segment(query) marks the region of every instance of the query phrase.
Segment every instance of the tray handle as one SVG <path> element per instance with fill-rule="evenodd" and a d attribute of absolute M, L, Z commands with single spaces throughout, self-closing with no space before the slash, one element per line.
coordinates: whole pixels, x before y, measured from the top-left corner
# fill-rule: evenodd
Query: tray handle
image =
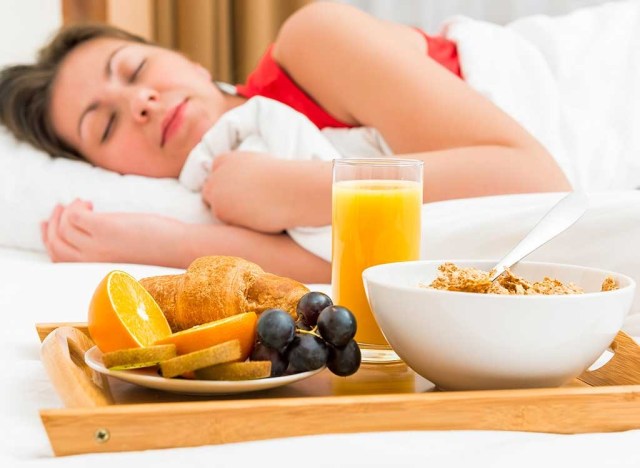
<path fill-rule="evenodd" d="M 67 408 L 106 406 L 113 403 L 107 377 L 92 370 L 84 361 L 84 353 L 94 345 L 91 339 L 81 331 L 73 327 L 63 326 L 52 330 L 43 341 L 40 350 L 41 358 L 47 373 L 58 395 Z"/>
<path fill-rule="evenodd" d="M 579 380 L 593 386 L 630 385 L 635 385 L 640 384 L 640 347 L 632 338 L 620 330 L 612 343 L 609 347 L 614 354 L 612 358 L 601 367 L 593 371 L 586 371 L 578 377 Z"/>

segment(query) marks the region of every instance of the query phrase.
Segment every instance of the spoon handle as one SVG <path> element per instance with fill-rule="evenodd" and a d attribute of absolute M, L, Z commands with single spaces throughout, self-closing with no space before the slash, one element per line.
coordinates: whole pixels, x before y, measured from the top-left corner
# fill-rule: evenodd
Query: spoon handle
<path fill-rule="evenodd" d="M 574 224 L 587 211 L 589 198 L 584 192 L 571 192 L 557 203 L 552 209 L 548 211 L 529 233 L 504 257 L 498 262 L 495 268 L 495 273 L 490 277 L 490 281 L 494 281 L 507 269 L 543 245 Z"/>

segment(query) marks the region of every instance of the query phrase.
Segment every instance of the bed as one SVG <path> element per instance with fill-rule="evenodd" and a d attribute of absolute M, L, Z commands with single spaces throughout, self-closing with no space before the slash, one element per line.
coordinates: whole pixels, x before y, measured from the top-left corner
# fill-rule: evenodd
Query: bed
<path fill-rule="evenodd" d="M 168 467 L 183 464 L 187 466 L 280 466 L 290 460 L 310 466 L 456 466 L 526 467 L 547 464 L 574 466 L 639 466 L 640 456 L 637 447 L 640 431 L 565 436 L 548 434 L 506 432 L 454 431 L 377 433 L 317 436 L 202 447 L 53 458 L 39 415 L 38 409 L 61 407 L 60 403 L 41 364 L 38 353 L 39 345 L 34 326 L 34 322 L 58 320 L 83 321 L 86 316 L 86 306 L 94 287 L 106 272 L 119 267 L 138 277 L 172 271 L 164 268 L 136 265 L 90 264 L 51 264 L 41 255 L 23 254 L 14 249 L 2 252 L 2 268 L 0 272 L 0 307 L 5 317 L 0 346 L 3 358 L 0 440 L 1 447 L 0 462 L 4 466 L 17 467 L 21 466 L 110 467 L 116 464 Z"/>
<path fill-rule="evenodd" d="M 4 319 L 0 349 L 3 356 L 0 455 L 1 466 L 111 467 L 115 464 L 151 466 L 274 466 L 297 463 L 313 466 L 447 466 L 538 467 L 544 464 L 576 466 L 640 466 L 640 431 L 565 436 L 549 434 L 473 431 L 424 431 L 317 436 L 202 447 L 100 455 L 85 455 L 55 459 L 38 416 L 38 409 L 61 407 L 40 361 L 39 344 L 34 327 L 35 322 L 86 321 L 86 306 L 97 283 L 110 270 L 123 269 L 138 277 L 175 271 L 157 266 L 101 264 L 53 264 L 45 257 L 39 237 L 38 221 L 47 217 L 55 202 L 68 203 L 75 197 L 91 198 L 97 209 L 158 212 L 192 222 L 206 222 L 209 215 L 196 194 L 185 191 L 174 181 L 121 176 L 69 161 L 54 161 L 0 133 L 0 306 Z M 466 48 L 467 74 L 478 90 L 509 111 L 550 147 L 558 148 L 559 161 L 575 185 L 591 194 L 590 210 L 575 226 L 533 254 L 529 259 L 581 264 L 617 271 L 640 279 L 640 210 L 639 143 L 640 113 L 640 101 L 631 80 L 625 82 L 631 93 L 626 101 L 617 94 L 614 101 L 625 113 L 625 119 L 600 119 L 597 124 L 618 123 L 618 130 L 606 128 L 597 139 L 586 118 L 576 118 L 575 112 L 601 112 L 603 102 L 567 100 L 565 109 L 556 107 L 556 91 L 569 88 L 570 81 L 561 81 L 551 56 L 558 57 L 559 51 L 543 40 L 570 26 L 588 36 L 595 18 L 628 39 L 626 51 L 637 54 L 640 48 L 630 31 L 638 22 L 639 2 L 616 2 L 616 6 L 555 20 L 539 17 L 517 22 L 503 29 L 459 19 L 450 23 L 446 33 L 469 44 L 464 35 L 474 28 L 481 28 L 484 40 L 513 45 L 515 56 L 520 56 L 514 44 L 523 44 L 536 71 L 547 74 L 537 83 L 543 86 L 527 98 L 545 103 L 550 113 L 526 114 L 526 106 L 505 93 L 510 88 L 488 89 L 486 70 L 472 71 L 477 51 L 470 45 Z M 421 257 L 427 259 L 496 259 L 519 240 L 563 194 L 526 194 L 432 203 L 423 207 L 423 243 Z M 630 334 L 640 336 L 640 304 L 637 296 L 624 328 Z M 573 116 L 578 124 L 559 136 L 544 116 L 553 114 L 560 129 Z M 502 67 L 501 81 L 513 82 L 514 68 Z M 598 56 L 580 66 L 595 66 Z M 635 111 L 626 107 L 636 99 Z M 77 184 L 67 183 L 72 173 Z M 541 59 L 549 69 L 539 68 Z"/>
<path fill-rule="evenodd" d="M 39 342 L 33 325 L 38 322 L 65 321 L 85 321 L 88 302 L 95 286 L 108 271 L 121 268 L 138 278 L 177 271 L 156 266 L 104 264 L 51 264 L 44 253 L 3 247 L 0 251 L 0 306 L 5 318 L 0 349 L 3 355 L 1 429 L 1 459 L 4 466 L 111 466 L 115 463 L 174 466 L 178 463 L 198 466 L 213 463 L 217 466 L 279 466 L 282 460 L 303 460 L 306 465 L 429 466 L 435 463 L 446 466 L 466 465 L 483 466 L 538 466 L 543 463 L 591 466 L 639 466 L 640 456 L 637 447 L 640 431 L 565 436 L 552 434 L 474 431 L 422 431 L 316 436 L 193 448 L 111 454 L 81 455 L 60 459 L 53 456 L 38 414 L 38 409 L 62 407 L 39 358 Z M 459 258 L 470 257 L 479 250 L 494 258 L 497 251 L 520 235 L 517 229 L 490 230 L 480 220 L 482 202 L 486 207 L 484 213 L 494 212 L 492 226 L 509 225 L 525 230 L 534 218 L 563 194 L 548 194 L 459 201 L 454 204 L 447 202 L 426 207 L 425 222 L 446 228 L 426 230 L 423 256 L 449 258 L 457 252 Z M 576 241 L 575 235 L 549 244 L 535 254 L 540 258 L 555 258 L 565 253 L 569 263 L 572 255 L 582 256 L 599 251 L 616 271 L 639 267 L 629 264 L 626 246 L 640 234 L 640 194 L 632 192 L 625 202 L 636 217 L 629 222 L 635 230 L 620 230 L 616 242 L 626 247 L 613 256 L 607 248 L 609 237 L 599 245 L 578 243 L 578 249 L 567 249 Z M 601 221 L 617 224 L 619 220 L 607 219 L 606 199 L 602 199 L 593 219 L 588 214 L 576 229 L 591 232 Z M 464 235 L 455 225 L 463 213 L 469 229 L 476 229 L 474 236 Z M 509 206 L 522 206 L 522 198 L 528 198 L 529 216 L 524 216 L 522 210 L 508 211 Z M 639 335 L 633 314 L 624 326 L 627 332 Z M 315 289 L 328 290 L 328 285 L 310 285 Z M 314 455 L 319 451 L 330 454 L 327 459 Z M 614 205 L 618 203 L 620 194 L 611 194 Z M 476 228 L 484 226 L 484 234 Z"/>

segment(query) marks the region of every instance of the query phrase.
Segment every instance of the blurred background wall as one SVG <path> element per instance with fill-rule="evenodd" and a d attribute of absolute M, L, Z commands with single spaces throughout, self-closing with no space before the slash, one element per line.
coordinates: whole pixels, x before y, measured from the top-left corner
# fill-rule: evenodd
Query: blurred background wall
<path fill-rule="evenodd" d="M 254 67 L 267 46 L 274 40 L 278 29 L 284 20 L 297 9 L 315 0 L 0 0 L 0 64 L 31 59 L 34 52 L 59 25 L 83 22 L 107 22 L 131 31 L 169 47 L 180 50 L 209 69 L 217 80 L 240 83 Z M 377 16 L 420 27 L 432 33 L 438 31 L 438 27 L 445 18 L 458 14 L 503 24 L 519 17 L 539 13 L 556 15 L 569 12 L 581 7 L 605 2 L 601 0 L 333 0 L 342 3 L 352 4 Z"/>
<path fill-rule="evenodd" d="M 340 0 L 340 2 L 350 4 L 367 11 L 379 17 L 389 19 L 419 27 L 428 32 L 435 33 L 439 31 L 439 26 L 445 19 L 455 15 L 463 15 L 500 24 L 504 24 L 520 17 L 536 14 L 542 14 L 555 15 L 567 13 L 582 7 L 604 3 L 604 0 Z"/>
<path fill-rule="evenodd" d="M 62 22 L 60 0 L 0 0 L 0 66 L 32 59 L 36 50 L 48 39 L 53 30 L 57 28 Z"/>
<path fill-rule="evenodd" d="M 63 22 L 68 24 L 86 21 L 105 21 L 137 33 L 162 45 L 180 50 L 210 70 L 215 79 L 230 82 L 242 81 L 256 64 L 268 45 L 273 41 L 280 26 L 291 13 L 314 0 L 62 0 Z"/>

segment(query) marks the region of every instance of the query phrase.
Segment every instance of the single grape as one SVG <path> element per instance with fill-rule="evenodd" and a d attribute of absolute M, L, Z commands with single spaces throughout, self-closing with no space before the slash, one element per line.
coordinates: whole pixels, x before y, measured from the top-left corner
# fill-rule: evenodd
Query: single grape
<path fill-rule="evenodd" d="M 292 317 L 286 311 L 279 309 L 269 309 L 261 314 L 257 326 L 257 331 L 258 339 L 265 345 L 279 351 L 283 351 L 286 347 L 293 339 L 295 335 L 295 323 Z"/>
<path fill-rule="evenodd" d="M 250 357 L 250 361 L 271 361 L 271 377 L 279 376 L 283 375 L 286 370 L 288 365 L 288 361 L 284 355 L 275 349 L 267 347 L 263 343 L 257 342 Z"/>
<path fill-rule="evenodd" d="M 289 367 L 292 372 L 297 373 L 318 369 L 327 364 L 328 350 L 326 343 L 320 338 L 314 335 L 308 334 L 297 335 L 287 350 L 287 355 L 289 362 Z"/>
<path fill-rule="evenodd" d="M 306 331 L 310 331 L 312 328 L 312 327 L 308 325 L 300 318 L 298 318 L 298 319 L 295 323 L 297 329 Z"/>
<path fill-rule="evenodd" d="M 297 305 L 297 315 L 308 326 L 313 327 L 316 325 L 319 314 L 325 308 L 333 305 L 332 300 L 326 294 L 319 292 L 313 291 L 302 296 Z"/>
<path fill-rule="evenodd" d="M 331 372 L 339 376 L 348 376 L 354 374 L 359 369 L 361 362 L 361 352 L 355 340 L 350 340 L 345 347 L 341 348 L 329 347 L 329 353 L 327 365 Z"/>
<path fill-rule="evenodd" d="M 318 318 L 318 330 L 321 336 L 330 344 L 339 348 L 346 346 L 349 341 L 354 337 L 357 329 L 357 325 L 355 317 L 347 308 L 340 306 L 331 306 L 324 309 L 320 314 Z"/>

